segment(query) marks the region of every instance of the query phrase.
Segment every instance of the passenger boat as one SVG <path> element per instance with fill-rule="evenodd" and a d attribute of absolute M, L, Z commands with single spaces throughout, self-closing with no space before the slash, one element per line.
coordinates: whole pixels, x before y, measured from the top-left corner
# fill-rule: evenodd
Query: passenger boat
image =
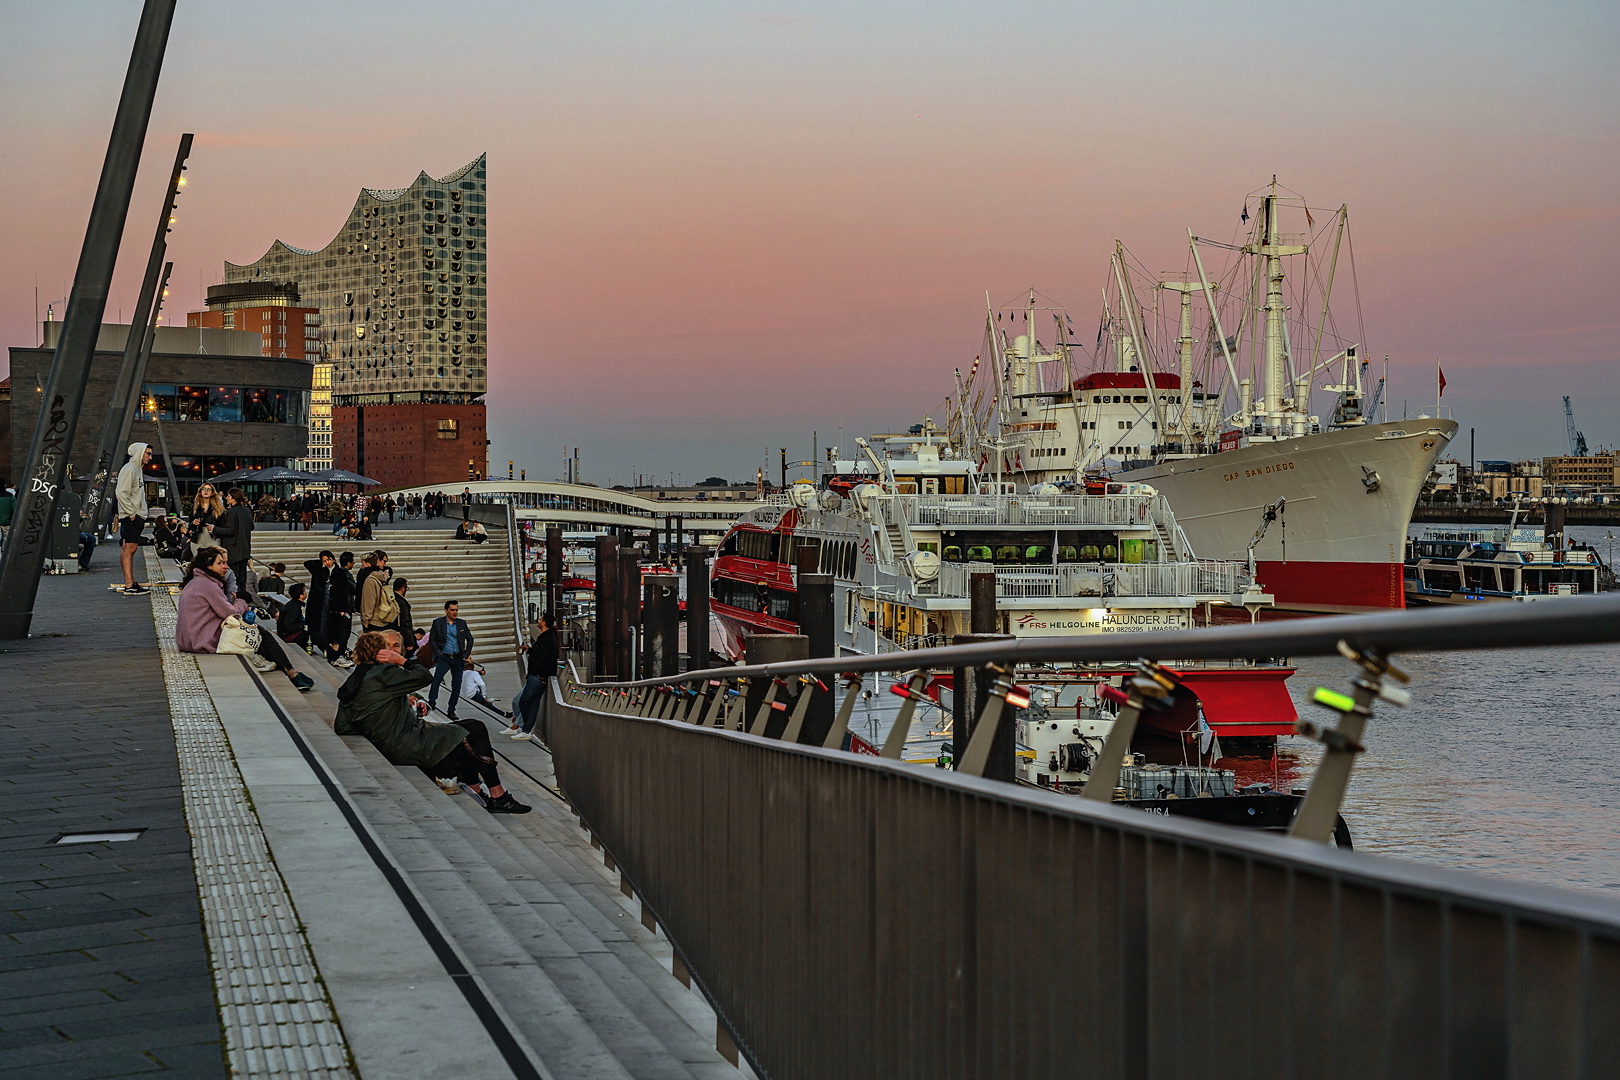
<path fill-rule="evenodd" d="M 1146 282 L 1133 275 L 1127 253 L 1117 242 L 1096 350 L 1087 360 L 1064 311 L 1040 304 L 1033 289 L 1023 307 L 987 312 L 985 354 L 958 388 L 960 411 L 949 426 L 972 455 L 986 462 L 998 459 L 1027 484 L 1080 479 L 1092 470 L 1152 487 L 1169 501 L 1192 546 L 1206 558 L 1255 561 L 1257 580 L 1287 610 L 1327 613 L 1403 607 L 1402 552 L 1412 511 L 1425 478 L 1458 427 L 1441 409 L 1397 421 L 1375 421 L 1384 379 L 1367 402 L 1362 344 L 1348 336 L 1349 320 L 1335 321 L 1330 301 L 1348 218 L 1345 206 L 1317 225 L 1303 199 L 1283 194 L 1275 181 L 1262 194 L 1249 236 L 1228 246 L 1190 238 L 1187 273 Z M 1226 274 L 1206 276 L 1200 244 L 1228 249 L 1235 257 Z M 1336 395 L 1326 421 L 1310 410 L 1316 390 Z M 1283 273 L 1286 262 L 1307 262 L 1290 288 Z M 1050 346 L 1039 343 L 1039 322 L 1052 318 Z M 1305 231 L 1284 233 L 1285 208 Z M 1304 288 L 1320 282 L 1319 297 Z"/>
<path fill-rule="evenodd" d="M 751 633 L 798 633 L 796 565 L 813 566 L 835 578 L 835 637 L 842 655 L 871 654 L 940 645 L 969 630 L 969 582 L 974 573 L 994 574 L 1000 632 L 1017 636 L 1117 634 L 1192 627 L 1220 606 L 1256 612 L 1270 603 L 1243 563 L 1198 559 L 1162 495 L 1147 485 L 1108 482 L 1066 491 L 1053 484 L 1019 491 L 1011 481 L 983 476 L 979 464 L 956 453 L 928 420 L 909 434 L 858 440 L 862 458 L 834 459 L 820 486 L 801 482 L 744 515 L 722 539 L 711 568 L 711 608 L 725 653 L 741 659 Z M 1204 702 L 1207 721 L 1231 747 L 1269 749 L 1278 734 L 1291 733 L 1296 716 L 1283 684 L 1291 667 L 1241 665 L 1187 671 L 1186 683 Z M 1050 689 L 1053 708 L 1080 707 L 1086 680 L 1074 678 L 1077 668 L 1020 673 L 1020 680 Z M 1190 717 L 1155 718 L 1164 736 L 1185 739 Z M 1088 670 L 1090 684 L 1121 678 L 1121 670 Z"/>
<path fill-rule="evenodd" d="M 1518 527 L 1520 510 L 1516 507 L 1506 528 L 1429 528 L 1408 542 L 1404 585 L 1409 604 L 1466 604 L 1500 601 L 1534 601 L 1554 597 L 1595 593 L 1613 586 L 1613 572 L 1591 548 L 1565 546 L 1561 533 L 1551 539 L 1536 529 Z"/>

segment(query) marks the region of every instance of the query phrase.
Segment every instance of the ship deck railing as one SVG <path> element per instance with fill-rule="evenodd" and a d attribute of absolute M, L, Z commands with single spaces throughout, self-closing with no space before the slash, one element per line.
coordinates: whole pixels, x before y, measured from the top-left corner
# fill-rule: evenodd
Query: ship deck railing
<path fill-rule="evenodd" d="M 1171 521 L 1167 501 L 1160 495 L 1017 495 L 944 495 L 884 496 L 879 499 L 888 520 L 913 526 L 1098 526 L 1116 528 L 1148 528 Z"/>
<path fill-rule="evenodd" d="M 1227 597 L 1242 593 L 1252 584 L 1246 567 L 1239 563 L 1208 560 L 1192 560 L 1184 562 L 1146 563 L 1109 563 L 1095 562 L 1046 565 L 998 565 L 987 562 L 945 562 L 933 580 L 916 584 L 916 595 L 937 597 L 966 596 L 973 573 L 995 573 L 998 597 L 1005 599 L 1036 598 L 1193 597 Z"/>

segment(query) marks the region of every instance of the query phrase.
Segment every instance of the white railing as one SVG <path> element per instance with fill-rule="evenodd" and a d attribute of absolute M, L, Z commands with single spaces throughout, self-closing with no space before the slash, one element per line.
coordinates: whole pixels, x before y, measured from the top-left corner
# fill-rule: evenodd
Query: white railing
<path fill-rule="evenodd" d="M 966 596 L 972 573 L 995 572 L 998 597 L 1009 599 L 1036 598 L 1227 596 L 1243 592 L 1250 582 L 1244 565 L 1233 562 L 1198 561 L 1173 563 L 1083 563 L 1048 566 L 996 566 L 984 562 L 945 563 L 934 580 L 918 584 L 917 594 L 927 596 Z"/>
<path fill-rule="evenodd" d="M 1163 496 L 1115 495 L 1011 495 L 926 495 L 918 496 L 884 496 L 880 501 L 887 519 L 909 525 L 964 525 L 1011 526 L 1024 525 L 1140 527 L 1147 528 L 1170 519 Z"/>

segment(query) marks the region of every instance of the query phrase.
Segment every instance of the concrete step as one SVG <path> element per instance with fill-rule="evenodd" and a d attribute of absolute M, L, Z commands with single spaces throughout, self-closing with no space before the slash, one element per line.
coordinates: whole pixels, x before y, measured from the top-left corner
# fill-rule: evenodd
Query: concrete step
<path fill-rule="evenodd" d="M 303 664 L 318 678 L 317 689 L 303 697 L 270 683 L 415 886 L 555 1076 L 722 1079 L 739 1075 L 713 1048 L 714 1017 L 702 1000 L 670 975 L 668 942 L 642 927 L 637 903 L 623 895 L 568 809 L 552 794 L 509 767 L 502 777 L 535 812 L 519 817 L 491 816 L 468 796 L 446 796 L 417 770 L 394 768 L 362 741 L 334 736 L 322 714 L 335 711 L 334 692 L 339 673 Z M 547 754 L 531 744 L 511 742 L 495 735 L 499 755 L 523 754 L 526 771 L 547 778 Z"/>

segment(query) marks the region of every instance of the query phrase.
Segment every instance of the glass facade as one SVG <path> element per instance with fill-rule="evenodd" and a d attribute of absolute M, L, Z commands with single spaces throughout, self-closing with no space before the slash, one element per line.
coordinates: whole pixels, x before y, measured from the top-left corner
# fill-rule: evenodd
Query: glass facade
<path fill-rule="evenodd" d="M 310 412 L 310 393 L 302 390 L 279 388 L 160 384 L 144 384 L 141 413 L 168 422 L 265 423 L 308 425 Z"/>
<path fill-rule="evenodd" d="M 302 251 L 279 241 L 255 264 L 224 266 L 227 283 L 263 280 L 296 282 L 304 302 L 320 307 L 321 357 L 331 365 L 331 394 L 335 405 L 361 404 L 382 396 L 399 403 L 430 400 L 470 403 L 481 400 L 487 388 L 486 332 L 487 320 L 485 160 L 482 156 L 448 176 L 435 180 L 422 173 L 407 189 L 363 189 L 339 235 L 318 252 Z"/>

